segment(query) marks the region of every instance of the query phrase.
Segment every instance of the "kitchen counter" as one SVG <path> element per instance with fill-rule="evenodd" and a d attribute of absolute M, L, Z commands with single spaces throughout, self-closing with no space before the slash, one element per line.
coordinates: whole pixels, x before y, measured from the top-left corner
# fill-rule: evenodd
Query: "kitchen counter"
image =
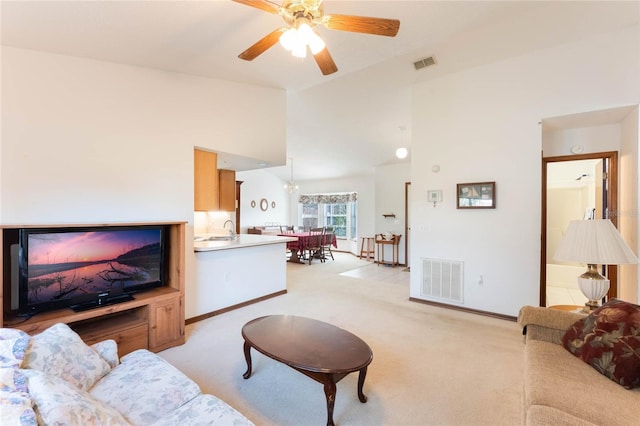
<path fill-rule="evenodd" d="M 194 237 L 194 259 L 195 281 L 192 293 L 187 294 L 185 312 L 187 320 L 201 320 L 217 314 L 286 293 L 286 272 L 287 268 L 286 245 L 287 241 L 295 241 L 296 237 L 286 237 L 267 235 L 259 235 L 239 234 L 237 239 L 227 240 L 201 241 L 206 238 L 223 238 L 222 235 L 201 234 Z"/>
<path fill-rule="evenodd" d="M 236 239 L 232 240 L 199 241 L 194 241 L 194 252 L 202 252 L 234 249 L 264 245 L 279 244 L 297 240 L 293 237 L 287 237 L 267 235 L 243 234 L 239 234 Z"/>

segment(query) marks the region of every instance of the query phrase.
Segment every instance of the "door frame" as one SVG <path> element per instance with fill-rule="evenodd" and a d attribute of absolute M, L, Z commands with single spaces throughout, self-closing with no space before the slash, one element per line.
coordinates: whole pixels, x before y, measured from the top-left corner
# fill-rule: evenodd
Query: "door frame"
<path fill-rule="evenodd" d="M 409 271 L 410 270 L 409 257 L 409 253 L 408 249 L 409 247 L 410 225 L 408 221 L 409 217 L 409 189 L 412 182 L 405 182 L 405 210 L 404 214 L 405 234 L 405 244 L 404 242 L 405 250 L 404 249 L 405 257 L 405 265 Z"/>
<path fill-rule="evenodd" d="M 539 302 L 541 307 L 546 306 L 546 283 L 547 231 L 547 164 L 555 162 L 561 162 L 582 160 L 597 159 L 607 160 L 609 165 L 607 180 L 607 205 L 605 217 L 610 219 L 617 229 L 618 189 L 618 151 L 607 151 L 603 152 L 562 156 L 542 157 L 542 194 L 541 235 L 540 278 L 540 297 Z M 618 269 L 616 265 L 607 265 L 607 276 L 612 284 L 609 289 L 607 296 L 609 299 L 617 297 L 618 291 Z"/>
<path fill-rule="evenodd" d="M 236 196 L 236 200 L 235 221 L 235 231 L 238 236 L 241 232 L 241 222 L 240 224 L 241 216 L 241 186 L 244 181 L 239 181 L 235 181 Z"/>

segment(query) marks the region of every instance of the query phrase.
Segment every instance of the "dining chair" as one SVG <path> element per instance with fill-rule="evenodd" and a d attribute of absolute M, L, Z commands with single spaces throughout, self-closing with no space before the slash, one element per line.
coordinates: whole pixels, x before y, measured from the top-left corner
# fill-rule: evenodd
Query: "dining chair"
<path fill-rule="evenodd" d="M 323 254 L 323 249 L 324 227 L 315 227 L 309 229 L 309 235 L 307 238 L 307 243 L 305 249 L 308 259 L 310 265 L 313 258 L 318 257 L 323 263 L 325 260 Z"/>
<path fill-rule="evenodd" d="M 280 233 L 280 235 L 284 235 L 293 233 L 293 226 L 289 226 L 279 225 Z M 286 256 L 287 260 L 289 260 L 293 254 L 288 246 L 286 249 Z"/>
<path fill-rule="evenodd" d="M 283 234 L 290 234 L 294 232 L 294 227 L 292 226 L 286 226 L 280 225 L 280 233 Z"/>
<path fill-rule="evenodd" d="M 334 239 L 334 227 L 324 227 L 324 234 L 322 240 L 322 254 L 324 259 L 326 260 L 326 252 L 330 255 L 332 260 L 335 260 L 331 249 Z"/>

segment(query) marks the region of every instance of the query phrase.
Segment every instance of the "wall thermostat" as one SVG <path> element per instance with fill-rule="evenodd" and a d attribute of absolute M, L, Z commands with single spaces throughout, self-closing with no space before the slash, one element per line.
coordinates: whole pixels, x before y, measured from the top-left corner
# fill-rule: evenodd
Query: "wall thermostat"
<path fill-rule="evenodd" d="M 441 202 L 442 200 L 442 190 L 429 190 L 428 189 L 427 194 L 428 201 L 433 203 L 434 207 L 435 207 L 437 202 Z"/>

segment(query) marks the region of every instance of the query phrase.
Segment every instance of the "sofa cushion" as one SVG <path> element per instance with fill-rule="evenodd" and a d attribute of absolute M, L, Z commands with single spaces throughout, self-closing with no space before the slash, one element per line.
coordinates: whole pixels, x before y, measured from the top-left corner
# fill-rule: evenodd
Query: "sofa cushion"
<path fill-rule="evenodd" d="M 0 391 L 13 391 L 25 393 L 28 393 L 26 378 L 19 369 L 15 368 L 0 368 Z"/>
<path fill-rule="evenodd" d="M 640 386 L 640 306 L 616 299 L 612 299 L 608 302 L 577 322 L 567 330 L 562 340 L 563 346 L 574 355 L 590 365 L 602 374 L 624 387 L 631 388 Z"/>
<path fill-rule="evenodd" d="M 554 408 L 591 423 L 624 426 L 638 423 L 638 401 L 640 401 L 640 389 L 628 390 L 601 375 L 591 367 L 568 352 L 561 345 L 536 340 L 527 342 L 525 349 L 525 373 L 524 378 L 525 400 L 525 409 L 537 405 L 546 406 Z"/>
<path fill-rule="evenodd" d="M 79 389 L 88 390 L 102 377 L 110 371 L 110 367 L 102 357 L 82 341 L 80 337 L 65 324 L 59 323 L 50 327 L 38 335 L 32 336 L 23 363 L 24 368 L 36 369 L 63 379 L 74 385 Z"/>
<path fill-rule="evenodd" d="M 23 361 L 30 337 L 27 333 L 17 329 L 1 328 L 0 333 L 0 425 L 11 425 L 30 426 L 37 425 L 36 415 L 32 407 L 32 401 L 29 395 L 25 377 L 18 369 Z"/>
<path fill-rule="evenodd" d="M 19 367 L 23 361 L 28 344 L 30 340 L 30 336 L 23 331 L 15 329 L 5 328 L 0 328 L 0 367 L 4 368 L 9 367 Z"/>
<path fill-rule="evenodd" d="M 204 394 L 195 398 L 172 412 L 152 425 L 155 426 L 171 426 L 178 425 L 201 426 L 211 425 L 238 426 L 248 426 L 254 424 L 236 410 L 215 396 Z"/>
<path fill-rule="evenodd" d="M 37 426 L 37 421 L 36 416 L 32 406 L 32 401 L 27 391 L 26 377 L 17 368 L 3 367 L 0 370 L 0 424 L 4 426 L 14 425 L 27 426 Z"/>
<path fill-rule="evenodd" d="M 527 410 L 526 417 L 526 426 L 547 426 L 551 425 L 556 426 L 595 426 L 595 424 L 571 415 L 563 411 L 554 408 L 543 406 L 534 405 Z"/>
<path fill-rule="evenodd" d="M 95 398 L 102 401 L 119 411 L 132 423 L 138 425 L 144 425 L 153 423 L 166 416 L 174 410 L 200 394 L 200 389 L 193 381 L 159 356 L 143 349 L 133 352 L 123 357 L 120 364 L 101 380 L 90 390 L 90 394 Z"/>
<path fill-rule="evenodd" d="M 29 392 L 34 402 L 39 424 L 58 425 L 129 425 L 125 418 L 114 409 L 103 403 L 94 399 L 86 392 L 79 389 L 65 380 L 38 370 L 28 369 L 22 370 L 28 379 Z"/>

